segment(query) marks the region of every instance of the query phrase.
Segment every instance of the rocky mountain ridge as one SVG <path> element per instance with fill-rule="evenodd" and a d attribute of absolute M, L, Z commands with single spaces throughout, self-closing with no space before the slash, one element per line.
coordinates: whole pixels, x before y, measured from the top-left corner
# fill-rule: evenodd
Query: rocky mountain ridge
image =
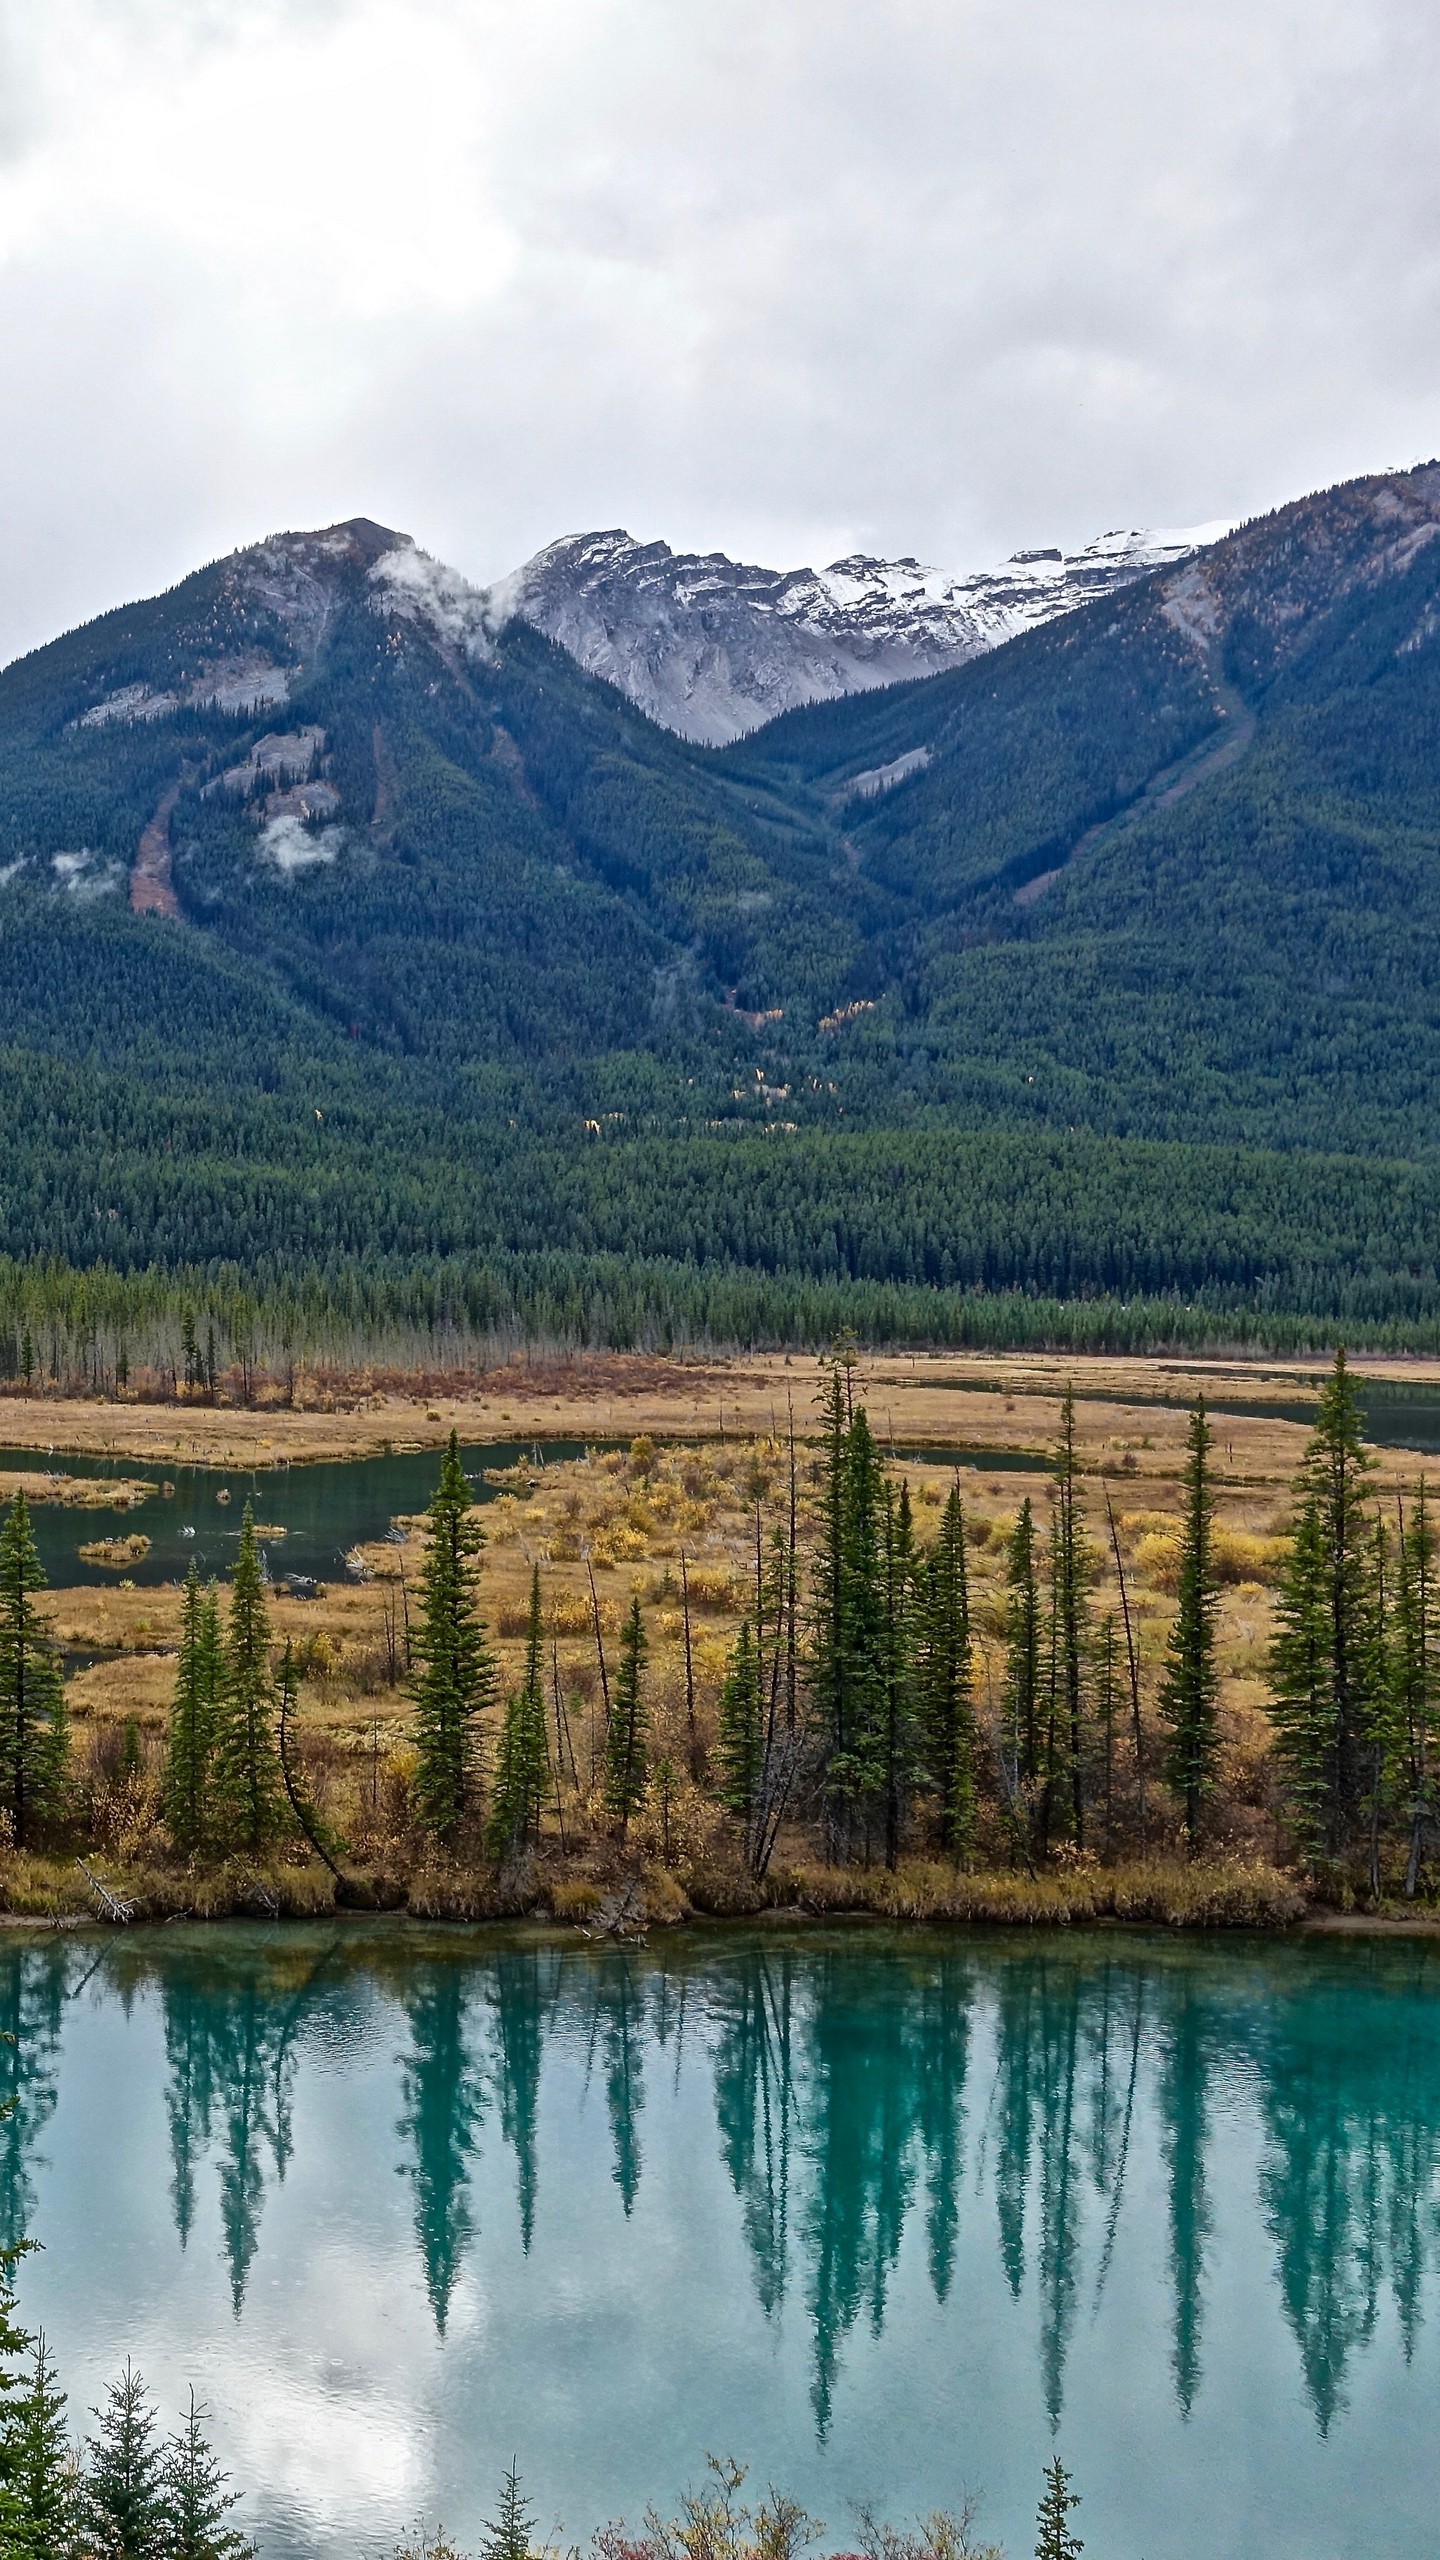
<path fill-rule="evenodd" d="M 724 746 L 791 708 L 954 668 L 1047 621 L 1185 559 L 1229 530 L 1219 522 L 1179 531 L 1107 533 L 1074 554 L 1053 548 L 1017 553 L 997 568 L 955 578 L 909 557 L 891 561 L 857 553 L 818 569 L 779 571 L 733 561 L 724 554 L 675 553 L 665 542 L 641 543 L 621 528 L 572 536 L 549 545 L 489 593 L 495 617 L 519 616 L 564 648 L 588 671 L 613 683 L 654 720 L 696 743 Z"/>

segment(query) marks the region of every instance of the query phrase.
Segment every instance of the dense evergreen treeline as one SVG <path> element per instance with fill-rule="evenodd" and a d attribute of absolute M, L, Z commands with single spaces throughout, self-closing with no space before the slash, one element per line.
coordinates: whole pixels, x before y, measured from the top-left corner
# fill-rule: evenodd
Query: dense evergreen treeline
<path fill-rule="evenodd" d="M 335 1273 L 304 1268 L 270 1289 L 233 1270 L 76 1270 L 52 1262 L 0 1263 L 0 1384 L 14 1391 L 156 1395 L 225 1393 L 233 1402 L 295 1389 L 298 1368 L 481 1369 L 532 1344 L 544 1350 L 603 1348 L 672 1352 L 713 1346 L 822 1348 L 846 1330 L 879 1347 L 978 1349 L 1056 1348 L 1081 1353 L 1240 1349 L 1303 1355 L 1332 1348 L 1341 1320 L 1255 1306 L 1244 1293 L 1206 1293 L 1191 1299 L 1070 1298 L 767 1277 L 747 1270 L 626 1262 L 614 1257 L 549 1254 Z M 1344 1334 L 1356 1347 L 1390 1352 L 1434 1350 L 1440 1330 L 1433 1319 L 1349 1320 Z"/>
<path fill-rule="evenodd" d="M 1092 1135 L 831 1132 L 592 1138 L 576 1147 L 510 1128 L 488 1138 L 453 1122 L 448 1159 L 416 1115 L 284 1100 L 148 1102 L 131 1084 L 114 1093 L 65 1068 L 30 1063 L 6 1083 L 13 1110 L 0 1143 L 0 1250 L 12 1256 L 0 1300 L 37 1330 L 78 1291 L 59 1266 L 96 1267 L 92 1303 L 121 1304 L 104 1272 L 129 1274 L 136 1309 L 166 1293 L 156 1273 L 168 1266 L 179 1294 L 309 1305 L 308 1324 L 360 1327 L 450 1321 L 470 1330 L 508 1319 L 579 1338 L 824 1341 L 845 1323 L 873 1340 L 1149 1342 L 1231 1339 L 1287 1344 L 1349 1338 L 1429 1346 L 1440 1314 L 1440 1175 L 1428 1164 L 1104 1141 Z M 53 1259 L 26 1265 L 29 1240 L 39 1233 Z"/>

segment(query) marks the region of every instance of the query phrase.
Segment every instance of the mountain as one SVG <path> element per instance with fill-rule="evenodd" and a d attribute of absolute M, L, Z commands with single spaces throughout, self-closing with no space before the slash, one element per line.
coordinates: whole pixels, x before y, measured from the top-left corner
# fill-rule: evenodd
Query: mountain
<path fill-rule="evenodd" d="M 613 683 L 654 720 L 699 744 L 726 745 L 789 708 L 948 669 L 1185 556 L 1227 529 L 1216 525 L 1177 533 L 1110 532 L 1074 555 L 1051 549 L 1018 553 L 997 569 L 954 578 L 907 558 L 891 562 L 854 554 L 823 569 L 772 570 L 734 562 L 723 554 L 676 554 L 663 542 L 641 544 L 621 529 L 573 536 L 549 545 L 491 592 L 496 617 L 516 614 L 565 648 L 588 671 Z"/>
<path fill-rule="evenodd" d="M 702 1323 L 773 1333 L 1045 1325 L 1044 1301 L 1113 1295 L 1158 1302 L 1131 1334 L 1163 1339 L 1172 1297 L 1293 1326 L 1440 1321 L 1440 770 L 1440 465 L 1321 492 L 941 673 L 793 710 L 719 751 L 688 744 L 401 534 L 364 520 L 263 542 L 0 672 L 0 1251 L 251 1275 L 361 1311 L 383 1295 L 417 1325 L 506 1306 L 523 1264 L 527 1309 L 568 1330 Z M 974 1314 L 973 1290 L 1020 1293 L 1005 1317 Z"/>

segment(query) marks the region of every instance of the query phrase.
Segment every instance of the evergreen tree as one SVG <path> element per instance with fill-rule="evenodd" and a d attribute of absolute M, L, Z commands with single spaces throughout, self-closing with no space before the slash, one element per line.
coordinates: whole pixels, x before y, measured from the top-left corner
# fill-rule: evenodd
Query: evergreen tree
<path fill-rule="evenodd" d="M 18 1491 L 0 1531 L 0 1799 L 10 1818 L 12 1840 L 18 1848 L 30 1844 L 37 1825 L 56 1809 L 62 1792 L 68 1743 L 68 1724 L 60 1663 L 49 1626 L 34 1606 L 34 1594 L 46 1586 L 23 1491 Z"/>
<path fill-rule="evenodd" d="M 1166 1779 L 1183 1801 L 1187 1835 L 1192 1852 L 1199 1843 L 1204 1800 L 1213 1791 L 1218 1747 L 1218 1675 L 1215 1657 L 1218 1586 L 1214 1554 L 1214 1506 L 1209 1466 L 1212 1437 L 1202 1398 L 1190 1419 L 1176 1621 L 1169 1640 L 1167 1669 L 1159 1700 L 1160 1714 L 1171 1729 L 1165 1767 Z"/>
<path fill-rule="evenodd" d="M 624 1841 L 630 1820 L 643 1801 L 647 1786 L 649 1718 L 644 1686 L 644 1662 L 647 1646 L 637 1593 L 622 1631 L 619 1668 L 606 1743 L 606 1806 Z"/>
<path fill-rule="evenodd" d="M 1276 1632 L 1270 1652 L 1271 1714 L 1294 1830 L 1310 1849 L 1318 1847 L 1324 1837 L 1331 1794 L 1331 1749 L 1334 1715 L 1327 1607 L 1327 1552 L 1317 1498 L 1308 1490 L 1294 1522 L 1276 1598 Z"/>
<path fill-rule="evenodd" d="M 1041 1607 L 1036 1565 L 1033 1505 L 1028 1495 L 1023 1501 L 1009 1544 L 1007 1559 L 1006 1647 L 1004 1713 L 1007 1736 L 1018 1781 L 1022 1787 L 1033 1787 L 1040 1775 L 1041 1663 Z"/>
<path fill-rule="evenodd" d="M 1417 1891 L 1425 1833 L 1434 1820 L 1434 1767 L 1437 1719 L 1440 1708 L 1440 1645 L 1437 1640 L 1436 1534 L 1431 1521 L 1426 1484 L 1422 1477 L 1408 1521 L 1403 1516 L 1397 1550 L 1391 1664 L 1392 1728 L 1388 1747 L 1395 1780 L 1402 1791 L 1410 1831 L 1404 1887 L 1409 1897 Z M 1379 1787 L 1379 1766 L 1372 1767 L 1372 1785 Z M 1379 1889 L 1372 1859 L 1372 1889 Z"/>
<path fill-rule="evenodd" d="M 414 1689 L 418 1762 L 412 1794 L 422 1825 L 441 1841 L 452 1839 L 462 1822 L 478 1809 L 480 1786 L 476 1732 L 478 1717 L 494 1698 L 495 1673 L 478 1604 L 476 1560 L 483 1542 L 452 1430 L 429 1513 L 429 1534 L 421 1590 L 421 1623 L 412 1648 L 421 1667 Z"/>
<path fill-rule="evenodd" d="M 915 1687 L 915 1586 L 917 1563 L 908 1483 L 902 1482 L 898 1498 L 887 1481 L 882 1486 L 882 1727 L 885 1863 L 892 1873 L 897 1866 L 900 1843 L 914 1783 L 922 1771 L 918 1756 L 917 1705 Z"/>
<path fill-rule="evenodd" d="M 163 1798 L 166 1823 L 176 1847 L 185 1855 L 194 1855 L 205 1845 L 211 1817 L 210 1802 L 211 1762 L 223 1669 L 217 1600 L 213 1589 L 203 1590 L 193 1561 L 182 1594 L 181 1632 L 176 1681 L 169 1722 Z"/>
<path fill-rule="evenodd" d="M 1359 1811 L 1364 1815 L 1368 1837 L 1368 1863 L 1372 1894 L 1378 1898 L 1381 1884 L 1381 1832 L 1391 1805 L 1398 1765 L 1395 1596 L 1393 1592 L 1388 1535 L 1382 1518 L 1372 1522 L 1365 1554 L 1359 1629 L 1357 1693 L 1360 1707 Z"/>
<path fill-rule="evenodd" d="M 538 1840 L 550 1766 L 545 1707 L 542 1652 L 543 1624 L 539 1568 L 532 1569 L 525 1666 L 521 1687 L 507 1701 L 498 1754 L 487 1841 L 492 1856 L 502 1859 L 517 1857 L 526 1845 Z"/>
<path fill-rule="evenodd" d="M 227 2479 L 203 2431 L 204 2410 L 199 2407 L 192 2388 L 186 2417 L 166 2448 L 163 2467 L 166 2526 L 163 2560 L 253 2560 L 254 2545 L 225 2521 L 240 2497 L 228 2489 Z"/>
<path fill-rule="evenodd" d="M 957 1862 L 967 1852 L 973 1835 L 976 1799 L 976 1740 L 972 1686 L 972 1656 L 962 1504 L 957 1483 L 951 1490 L 923 1573 L 920 1600 L 919 1699 L 927 1775 L 936 1800 L 940 1845 Z"/>
<path fill-rule="evenodd" d="M 1281 1757 L 1289 1772 L 1295 1825 L 1310 1847 L 1334 1856 L 1343 1854 L 1353 1837 L 1364 1793 L 1367 1745 L 1378 1703 L 1373 1692 L 1375 1653 L 1368 1626 L 1369 1534 L 1362 1505 L 1365 1474 L 1372 1463 L 1361 1443 L 1359 1408 L 1342 1347 L 1321 1396 L 1299 1486 L 1300 1500 L 1278 1614 L 1281 1624 L 1272 1656 L 1273 1708 Z"/>
<path fill-rule="evenodd" d="M 0 2549 L 17 2560 L 61 2560 L 74 2546 L 77 2517 L 77 2483 L 65 2421 L 66 2396 L 60 2389 L 43 2332 L 35 2338 L 30 2372 L 5 2412 L 3 2443 L 0 2447 Z"/>
<path fill-rule="evenodd" d="M 765 1738 L 759 1662 L 748 1618 L 740 1629 L 719 1699 L 716 1753 L 719 1798 L 740 1826 L 748 1858 L 752 1847 L 754 1823 L 763 1779 Z"/>
<path fill-rule="evenodd" d="M 827 1372 L 823 1485 L 816 1532 L 813 1599 L 813 1654 L 810 1685 L 813 1713 L 828 1772 L 846 1757 L 849 1739 L 850 1696 L 846 1638 L 845 1499 L 846 1403 L 839 1362 L 833 1362 Z M 845 1827 L 843 1799 L 833 1785 L 826 1785 L 828 1843 L 832 1856 L 841 1854 Z"/>
<path fill-rule="evenodd" d="M 1045 2486 L 1037 2516 L 1037 2540 L 1034 2560 L 1078 2560 L 1084 2546 L 1082 2540 L 1070 2532 L 1068 2514 L 1080 2504 L 1079 2496 L 1070 2490 L 1070 2477 L 1057 2457 L 1045 2468 Z"/>
<path fill-rule="evenodd" d="M 873 1816 L 885 1803 L 887 1791 L 891 1614 L 883 1549 L 884 1475 L 863 1406 L 848 1419 L 837 1372 L 829 1417 L 826 1488 L 822 1503 L 817 1654 L 813 1690 L 820 1713 L 830 1854 L 840 1860 L 848 1859 L 859 1831 L 868 1856 Z"/>
<path fill-rule="evenodd" d="M 98 2438 L 88 2441 L 81 2490 L 82 2536 L 97 2560 L 165 2560 L 170 2536 L 165 2461 L 156 2437 L 157 2415 L 145 2392 L 143 2380 L 127 2361 L 124 2374 L 112 2385 L 104 2408 L 94 2413 L 101 2423 Z"/>
<path fill-rule="evenodd" d="M 269 1659 L 271 1631 L 251 1505 L 246 1503 L 232 1588 L 219 1697 L 213 1725 L 213 1797 L 219 1831 L 227 1843 L 258 1856 L 271 1845 L 285 1824 L 283 1785 L 276 1736 L 276 1700 Z"/>
<path fill-rule="evenodd" d="M 1047 1839 L 1053 1787 L 1068 1776 L 1071 1832 L 1076 1848 L 1084 1848 L 1085 1820 L 1085 1667 L 1088 1661 L 1087 1586 L 1091 1576 L 1091 1561 L 1079 1500 L 1079 1466 L 1075 1443 L 1074 1391 L 1066 1386 L 1058 1447 L 1052 1546 L 1052 1647 L 1057 1715 L 1051 1721 L 1050 1765 L 1046 1772 Z"/>
<path fill-rule="evenodd" d="M 517 2464 L 513 2462 L 503 2481 L 499 2512 L 495 2520 L 482 2523 L 479 2544 L 479 2560 L 531 2560 L 534 2511 L 520 2489 Z"/>

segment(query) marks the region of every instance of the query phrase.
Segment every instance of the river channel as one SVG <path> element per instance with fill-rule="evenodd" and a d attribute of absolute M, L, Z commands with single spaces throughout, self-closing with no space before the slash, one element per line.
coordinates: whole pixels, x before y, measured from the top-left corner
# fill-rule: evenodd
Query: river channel
<path fill-rule="evenodd" d="M 825 2518 L 829 2548 L 854 2548 L 856 2501 L 896 2515 L 981 2494 L 981 2528 L 1028 2553 L 1041 2463 L 1057 2448 L 1085 2498 L 1076 2523 L 1094 2560 L 1357 2560 L 1440 2549 L 1440 1958 L 1424 1942 L 1187 1940 L 1148 1934 L 692 1930 L 624 1949 L 554 1935 L 361 1923 L 9 1939 L 0 1954 L 0 2057 L 18 2108 L 0 2136 L 0 2224 L 44 2243 L 20 2271 L 22 2313 L 49 2336 L 79 2419 L 129 2352 L 172 2415 L 193 2380 L 266 2560 L 388 2551 L 417 2516 L 472 2542 L 511 2457 L 568 2542 L 701 2476 L 706 2450 L 735 2453 Z"/>

